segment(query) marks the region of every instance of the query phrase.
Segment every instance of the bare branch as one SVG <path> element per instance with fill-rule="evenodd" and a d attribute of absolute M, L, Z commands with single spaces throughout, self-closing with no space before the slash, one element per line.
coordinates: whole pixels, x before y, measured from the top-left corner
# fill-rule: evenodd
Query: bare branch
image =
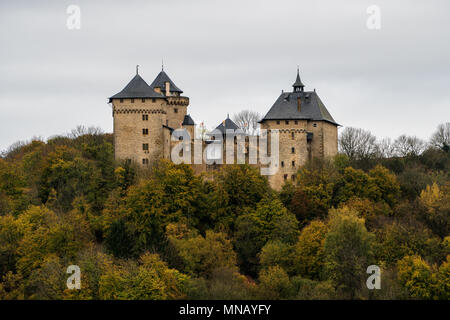
<path fill-rule="evenodd" d="M 233 116 L 233 121 L 247 134 L 251 135 L 255 135 L 259 127 L 259 123 L 258 123 L 262 118 L 261 114 L 257 112 L 249 110 L 243 110 Z"/>

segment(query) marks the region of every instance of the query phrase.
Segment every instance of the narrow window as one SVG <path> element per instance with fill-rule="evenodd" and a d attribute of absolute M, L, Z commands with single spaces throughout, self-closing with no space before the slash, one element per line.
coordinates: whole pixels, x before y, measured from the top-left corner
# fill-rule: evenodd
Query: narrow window
<path fill-rule="evenodd" d="M 292 181 L 295 181 L 296 176 L 294 175 L 291 176 Z"/>
<path fill-rule="evenodd" d="M 147 114 L 143 114 L 142 116 L 142 120 L 145 121 L 149 120 L 148 119 L 148 115 Z"/>
<path fill-rule="evenodd" d="M 145 98 L 143 98 L 140 100 L 144 103 L 145 102 Z"/>
<path fill-rule="evenodd" d="M 284 180 L 287 180 L 288 175 L 286 174 L 284 174 Z"/>
<path fill-rule="evenodd" d="M 276 121 L 276 124 L 279 125 L 280 123 L 280 121 Z"/>
<path fill-rule="evenodd" d="M 143 135 L 148 135 L 148 128 L 141 129 L 143 130 Z"/>
<path fill-rule="evenodd" d="M 292 161 L 292 167 L 295 167 L 295 161 Z"/>
<path fill-rule="evenodd" d="M 295 125 L 298 125 L 298 121 L 296 119 L 295 121 Z"/>
<path fill-rule="evenodd" d="M 178 113 L 178 108 L 174 108 L 174 113 Z"/>
<path fill-rule="evenodd" d="M 144 145 L 143 143 L 143 149 L 144 151 L 148 151 L 149 150 L 149 146 L 146 142 Z"/>
<path fill-rule="evenodd" d="M 157 101 L 156 100 L 155 98 L 152 98 L 152 101 L 153 103 Z"/>
<path fill-rule="evenodd" d="M 131 103 L 134 103 L 134 99 L 131 99 Z"/>
<path fill-rule="evenodd" d="M 142 162 L 144 165 L 148 165 L 149 161 L 147 158 L 143 158 L 142 161 Z"/>
<path fill-rule="evenodd" d="M 287 126 L 289 124 L 289 120 L 287 120 L 285 122 Z"/>
<path fill-rule="evenodd" d="M 315 127 L 317 127 L 317 124 L 315 123 L 312 125 Z"/>
<path fill-rule="evenodd" d="M 284 167 L 284 161 L 281 161 L 281 167 Z"/>
<path fill-rule="evenodd" d="M 295 139 L 295 135 L 293 131 L 291 134 L 291 138 L 294 139 Z"/>
<path fill-rule="evenodd" d="M 291 153 L 294 154 L 295 153 L 295 149 L 293 146 L 291 149 Z"/>
<path fill-rule="evenodd" d="M 120 99 L 120 103 L 123 103 L 124 100 L 122 99 Z"/>

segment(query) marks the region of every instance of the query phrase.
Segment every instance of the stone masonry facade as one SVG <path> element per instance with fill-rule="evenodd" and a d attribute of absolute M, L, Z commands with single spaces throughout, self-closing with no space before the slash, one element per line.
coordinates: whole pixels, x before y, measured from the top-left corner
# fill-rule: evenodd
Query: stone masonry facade
<path fill-rule="evenodd" d="M 114 123 L 113 133 L 115 158 L 119 160 L 130 161 L 144 167 L 149 166 L 160 158 L 171 159 L 172 148 L 180 141 L 173 141 L 171 134 L 176 129 L 185 129 L 191 138 L 189 149 L 194 147 L 195 131 L 195 123 L 188 114 L 189 97 L 182 96 L 182 92 L 162 70 L 150 86 L 137 74 L 123 90 L 109 99 L 111 104 Z M 268 131 L 270 149 L 270 134 L 271 130 L 277 130 L 279 135 L 279 161 L 275 165 L 278 169 L 275 174 L 267 176 L 272 188 L 279 190 L 286 181 L 292 181 L 296 179 L 296 173 L 299 167 L 314 158 L 329 158 L 337 154 L 337 131 L 338 125 L 331 116 L 321 101 L 316 92 L 305 92 L 298 73 L 293 92 L 283 92 L 266 115 L 260 122 L 260 128 Z M 223 149 L 222 160 L 212 164 L 200 163 L 194 164 L 194 152 L 192 152 L 191 162 L 196 173 L 206 171 L 215 170 L 226 164 L 225 137 L 222 145 Z M 215 129 L 223 132 L 230 129 L 238 129 L 238 126 L 228 118 Z M 249 141 L 251 137 L 245 136 L 241 138 L 244 143 L 245 162 L 248 163 L 249 155 Z M 237 147 L 235 138 L 234 143 L 234 159 L 237 160 Z M 204 149 L 211 141 L 203 140 L 200 143 Z M 261 150 L 254 150 L 259 154 Z"/>

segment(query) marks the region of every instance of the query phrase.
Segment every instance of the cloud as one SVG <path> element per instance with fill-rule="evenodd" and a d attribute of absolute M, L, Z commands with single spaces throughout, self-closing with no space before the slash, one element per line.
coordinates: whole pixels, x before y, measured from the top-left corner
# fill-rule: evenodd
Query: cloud
<path fill-rule="evenodd" d="M 267 112 L 282 90 L 288 90 L 295 79 L 296 66 L 300 65 L 302 79 L 308 89 L 316 89 L 335 119 L 341 124 L 365 128 L 377 135 L 395 137 L 403 133 L 428 138 L 438 124 L 448 120 L 450 115 L 448 89 L 450 70 L 449 20 L 446 14 L 450 8 L 448 1 L 415 2 L 403 1 L 264 1 L 42 1 L 0 2 L 0 113 L 0 150 L 15 141 L 66 132 L 79 124 L 100 126 L 107 131 L 112 131 L 112 116 L 105 99 L 122 89 L 134 74 L 135 64 L 141 65 L 141 75 L 150 83 L 160 70 L 161 58 L 165 60 L 165 69 L 173 80 L 191 100 L 189 111 L 196 122 L 204 121 L 213 128 L 227 116 L 247 107 L 263 113 Z M 81 30 L 67 30 L 66 25 L 66 7 L 75 3 L 81 7 Z M 367 6 L 377 4 L 381 9 L 381 30 L 371 31 L 366 28 Z"/>

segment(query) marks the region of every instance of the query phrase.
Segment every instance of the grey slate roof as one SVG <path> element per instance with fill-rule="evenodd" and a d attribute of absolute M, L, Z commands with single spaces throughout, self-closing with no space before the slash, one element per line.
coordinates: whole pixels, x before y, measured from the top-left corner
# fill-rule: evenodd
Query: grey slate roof
<path fill-rule="evenodd" d="M 299 74 L 299 70 L 297 68 L 297 77 L 295 83 L 292 85 L 294 88 L 299 87 L 304 87 L 303 83 L 301 82 Z"/>
<path fill-rule="evenodd" d="M 155 91 L 137 74 L 128 84 L 127 84 L 123 90 L 108 99 L 110 103 L 112 99 L 127 98 L 163 98 L 163 96 Z"/>
<path fill-rule="evenodd" d="M 215 128 L 215 130 L 219 130 L 222 134 L 226 133 L 226 130 L 229 129 L 235 130 L 240 128 L 229 118 L 229 116 L 228 115 L 224 122 L 219 125 Z"/>
<path fill-rule="evenodd" d="M 161 88 L 161 91 L 164 92 L 165 88 L 165 82 L 169 82 L 170 84 L 170 91 L 173 92 L 183 93 L 183 91 L 177 87 L 164 71 L 161 71 L 157 76 L 150 86 L 153 88 Z"/>
<path fill-rule="evenodd" d="M 321 121 L 327 121 L 336 125 L 338 125 L 330 114 L 321 100 L 315 91 L 309 92 L 304 92 L 299 91 L 293 92 L 282 93 L 265 116 L 260 122 L 264 122 L 266 120 L 301 120 L 303 119 Z M 301 104 L 300 113 L 298 110 L 297 98 L 300 98 Z"/>
<path fill-rule="evenodd" d="M 187 115 L 185 115 L 182 125 L 182 126 L 189 125 L 195 125 L 195 123 L 192 118 L 191 118 L 189 114 Z"/>

